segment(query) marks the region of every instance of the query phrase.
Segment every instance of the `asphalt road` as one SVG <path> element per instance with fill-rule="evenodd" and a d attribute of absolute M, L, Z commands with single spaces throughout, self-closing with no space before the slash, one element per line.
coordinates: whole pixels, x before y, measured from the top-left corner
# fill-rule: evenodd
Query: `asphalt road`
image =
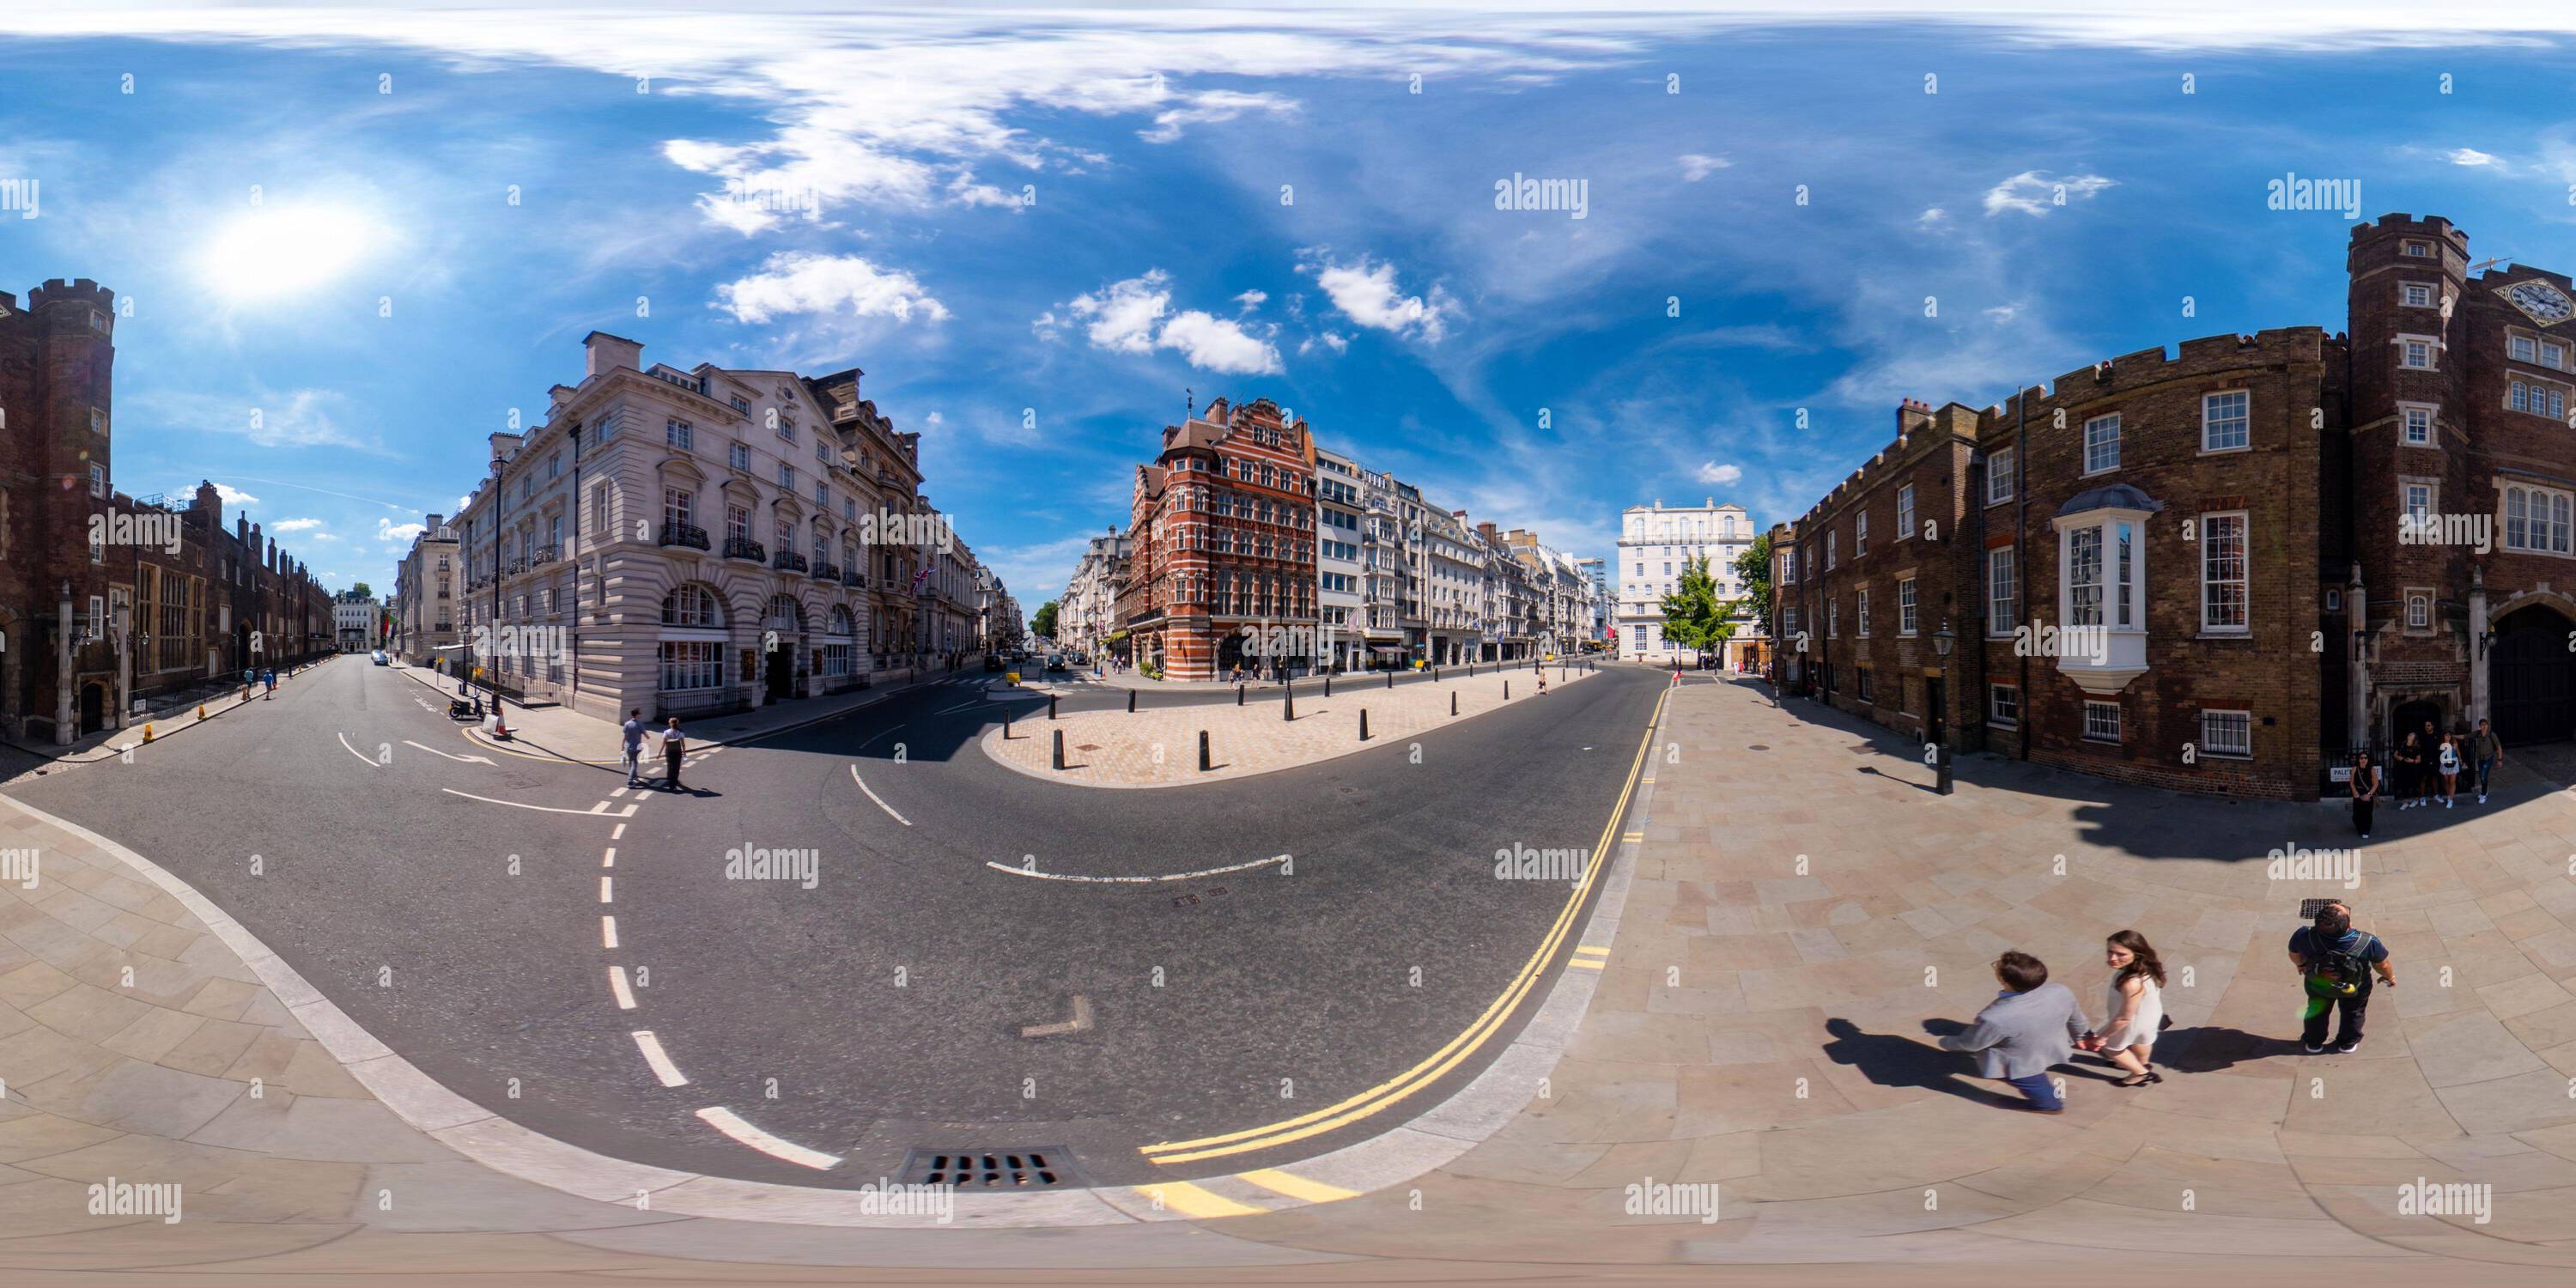
<path fill-rule="evenodd" d="M 1043 697 L 988 697 L 981 672 L 900 693 L 861 712 L 718 752 L 684 772 L 691 793 L 624 793 L 616 770 L 492 753 L 461 737 L 427 687 L 361 659 L 335 661 L 282 686 L 276 697 L 136 757 L 54 772 L 11 793 L 122 841 L 198 885 L 360 1022 L 445 1085 L 536 1130 L 619 1158 L 745 1179 L 853 1186 L 896 1173 L 909 1149 L 1058 1146 L 1092 1183 L 1134 1183 L 1277 1165 L 1378 1133 L 1436 1102 L 1501 1050 L 1534 1001 L 1444 1077 L 1337 1130 L 1160 1167 L 1140 1147 L 1248 1131 L 1364 1094 L 1442 1051 L 1506 991 L 1568 902 L 1568 882 L 1495 879 L 1495 851 L 1519 846 L 1589 852 L 1602 838 L 1668 674 L 1627 668 L 1423 737 L 1298 770 L 1184 788 L 1115 791 L 1053 785 L 991 764 L 971 743 L 1004 709 L 1043 727 Z M 710 1105 L 839 1163 L 819 1172 L 731 1140 L 697 1115 Z M 728 852 L 812 857 L 813 881 L 728 872 Z M 1063 876 L 1154 877 L 1255 863 L 1291 859 L 1178 882 L 1056 881 L 994 870 L 991 863 Z M 651 1030 L 685 1085 L 663 1086 L 633 1031 Z M 1228 691 L 1143 694 L 1150 707 L 1233 699 Z M 1089 1028 L 1032 1038 L 1023 1029 L 1075 1020 L 1079 996 Z M 1065 709 L 1124 705 L 1123 691 L 1067 699 Z M 633 1009 L 613 1000 L 610 968 L 623 969 Z M 1300 708 L 1328 704 L 1301 680 Z"/>

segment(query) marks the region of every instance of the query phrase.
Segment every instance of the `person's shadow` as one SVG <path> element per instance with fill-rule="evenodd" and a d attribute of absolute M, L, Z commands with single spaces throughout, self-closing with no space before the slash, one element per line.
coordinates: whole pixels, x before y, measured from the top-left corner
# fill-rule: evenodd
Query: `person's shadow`
<path fill-rule="evenodd" d="M 1976 1063 L 1972 1054 L 1945 1050 L 1938 1045 L 1895 1034 L 1868 1034 L 1850 1019 L 1831 1018 L 1826 1027 L 1833 1038 L 1820 1049 L 1833 1062 L 1853 1067 L 1878 1086 L 1926 1088 L 1992 1107 L 2021 1108 L 2027 1102 L 2017 1094 L 1990 1090 L 1975 1079 Z M 1956 1020 L 1936 1018 L 1923 1021 L 1923 1030 L 1935 1040 L 1965 1032 L 1968 1026 Z M 2051 1070 L 2070 1076 L 2107 1080 L 2113 1076 L 2070 1063 Z"/>

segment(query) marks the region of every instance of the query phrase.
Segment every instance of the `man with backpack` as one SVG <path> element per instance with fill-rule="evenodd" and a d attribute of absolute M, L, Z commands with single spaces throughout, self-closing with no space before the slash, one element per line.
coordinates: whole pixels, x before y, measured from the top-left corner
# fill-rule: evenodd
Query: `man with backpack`
<path fill-rule="evenodd" d="M 2303 1046 L 2310 1055 L 2324 1052 L 2330 1014 L 2341 1013 L 2333 1050 L 2340 1054 L 2353 1052 L 2362 1041 L 2366 1008 L 2375 982 L 2396 986 L 2387 946 L 2374 936 L 2351 926 L 2351 907 L 2337 901 L 2318 910 L 2311 926 L 2294 931 L 2288 946 L 2289 957 L 2300 969 L 2307 995 L 2303 1019 Z"/>

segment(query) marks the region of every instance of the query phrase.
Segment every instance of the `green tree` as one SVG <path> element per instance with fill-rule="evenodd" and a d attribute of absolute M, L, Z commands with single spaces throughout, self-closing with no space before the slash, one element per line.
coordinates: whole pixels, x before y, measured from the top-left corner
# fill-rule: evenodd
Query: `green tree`
<path fill-rule="evenodd" d="M 1735 558 L 1733 567 L 1738 579 L 1746 589 L 1744 602 L 1750 620 L 1759 623 L 1768 623 L 1772 619 L 1774 590 L 1772 578 L 1774 564 L 1772 543 L 1768 532 L 1756 537 L 1750 546 Z"/>
<path fill-rule="evenodd" d="M 1031 619 L 1031 628 L 1033 635 L 1050 639 L 1055 638 L 1059 606 L 1058 601 L 1050 600 L 1042 604 Z"/>
<path fill-rule="evenodd" d="M 359 598 L 372 598 L 372 592 L 368 582 L 360 581 L 353 584 L 350 593 Z"/>
<path fill-rule="evenodd" d="M 1706 557 L 1686 560 L 1677 588 L 1663 597 L 1660 606 L 1664 618 L 1663 633 L 1666 640 L 1698 652 L 1722 648 L 1737 630 L 1734 618 L 1740 603 L 1719 601 Z"/>

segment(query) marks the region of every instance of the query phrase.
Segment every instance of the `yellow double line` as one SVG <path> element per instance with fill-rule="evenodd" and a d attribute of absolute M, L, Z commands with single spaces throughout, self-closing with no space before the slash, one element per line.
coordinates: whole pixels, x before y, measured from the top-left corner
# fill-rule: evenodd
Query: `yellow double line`
<path fill-rule="evenodd" d="M 1445 1076 L 1492 1038 L 1540 978 L 1544 968 L 1566 938 L 1588 894 L 1610 860 L 1612 837 L 1634 792 L 1670 691 L 1667 687 L 1649 719 L 1622 790 L 1594 848 L 1588 867 L 1544 939 L 1503 993 L 1463 1032 L 1429 1057 L 1394 1078 L 1333 1105 L 1283 1121 L 1216 1136 L 1142 1146 L 1139 1150 L 1158 1165 L 1177 1164 L 1277 1147 L 1329 1132 L 1376 1114 Z"/>

